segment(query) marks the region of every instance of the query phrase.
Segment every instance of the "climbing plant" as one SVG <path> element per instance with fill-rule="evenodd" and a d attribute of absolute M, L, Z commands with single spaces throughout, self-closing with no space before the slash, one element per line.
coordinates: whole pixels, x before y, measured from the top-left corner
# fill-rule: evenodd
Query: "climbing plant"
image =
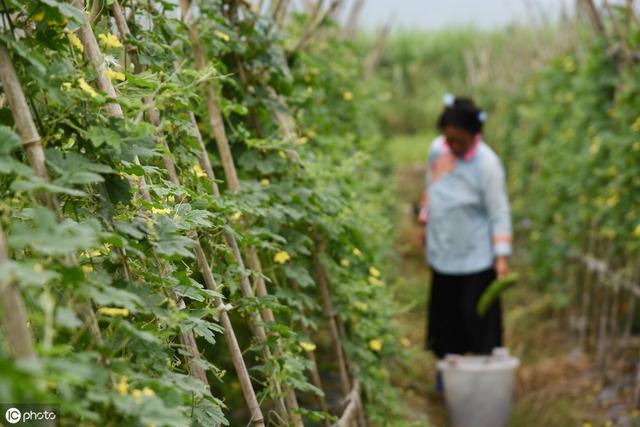
<path fill-rule="evenodd" d="M 384 363 L 397 357 L 398 349 L 390 318 L 394 308 L 384 262 L 390 229 L 388 168 L 374 114 L 378 96 L 362 78 L 363 58 L 325 15 L 296 15 L 284 28 L 243 1 L 174 2 L 170 1 L 82 2 L 4 0 L 0 36 L 0 168 L 1 192 L 0 277 L 2 282 L 4 327 L 0 339 L 1 401 L 57 404 L 62 425 L 283 425 L 335 422 L 345 408 L 332 402 L 347 397 L 360 424 L 393 425 L 397 406 Z M 294 51 L 292 47 L 309 19 L 318 20 L 316 41 Z M 328 376 L 315 373 L 342 372 L 342 388 L 333 387 Z"/>

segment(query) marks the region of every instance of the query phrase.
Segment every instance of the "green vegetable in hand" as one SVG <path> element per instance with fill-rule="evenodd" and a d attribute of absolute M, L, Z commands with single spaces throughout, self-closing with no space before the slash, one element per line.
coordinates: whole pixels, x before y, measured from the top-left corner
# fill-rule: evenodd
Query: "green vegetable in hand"
<path fill-rule="evenodd" d="M 503 278 L 494 280 L 486 290 L 482 294 L 476 307 L 477 314 L 481 317 L 485 315 L 491 306 L 500 295 L 503 292 L 518 281 L 519 277 L 518 273 L 511 273 Z"/>

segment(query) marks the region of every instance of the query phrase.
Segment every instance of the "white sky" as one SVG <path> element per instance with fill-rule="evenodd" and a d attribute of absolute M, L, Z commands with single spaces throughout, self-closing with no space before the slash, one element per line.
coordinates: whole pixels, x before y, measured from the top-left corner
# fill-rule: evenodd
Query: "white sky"
<path fill-rule="evenodd" d="M 426 29 L 441 28 L 447 26 L 464 26 L 471 25 L 483 28 L 488 28 L 506 25 L 514 21 L 525 21 L 533 19 L 539 20 L 540 11 L 554 18 L 559 17 L 564 4 L 568 9 L 575 4 L 576 0 L 366 0 L 360 18 L 360 25 L 368 29 L 383 26 L 391 19 L 394 28 L 419 28 Z M 532 16 L 531 11 L 537 9 Z"/>

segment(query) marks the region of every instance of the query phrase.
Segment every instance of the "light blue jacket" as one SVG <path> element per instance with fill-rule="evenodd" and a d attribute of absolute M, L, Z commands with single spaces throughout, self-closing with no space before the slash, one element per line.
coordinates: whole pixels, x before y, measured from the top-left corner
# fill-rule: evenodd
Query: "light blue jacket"
<path fill-rule="evenodd" d="M 469 274 L 491 268 L 497 255 L 512 255 L 512 232 L 509 203 L 506 190 L 505 175 L 501 162 L 496 153 L 478 137 L 463 159 L 456 158 L 450 150 L 442 135 L 433 141 L 429 154 L 426 181 L 425 203 L 421 212 L 421 219 L 426 222 L 427 263 L 443 274 Z"/>

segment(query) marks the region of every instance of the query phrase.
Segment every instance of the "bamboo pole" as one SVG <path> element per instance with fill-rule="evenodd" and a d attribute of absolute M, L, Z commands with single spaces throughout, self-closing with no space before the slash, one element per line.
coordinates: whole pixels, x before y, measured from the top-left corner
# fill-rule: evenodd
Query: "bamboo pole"
<path fill-rule="evenodd" d="M 346 24 L 344 30 L 343 38 L 350 41 L 354 40 L 358 27 L 358 22 L 360 14 L 364 5 L 364 0 L 355 0 L 355 1 L 352 7 Z"/>
<path fill-rule="evenodd" d="M 319 11 L 323 1 L 318 1 L 317 6 L 316 4 L 317 11 L 311 15 L 316 18 L 308 20 L 304 30 L 300 38 L 292 50 L 288 52 L 288 56 L 292 56 L 297 52 L 306 46 L 306 45 L 312 38 L 319 29 L 323 23 L 325 23 L 334 13 L 338 9 L 342 2 L 342 0 L 332 0 L 332 1 L 326 10 L 319 15 Z"/>
<path fill-rule="evenodd" d="M 607 40 L 607 34 L 603 23 L 600 15 L 593 1 L 594 0 L 579 0 L 581 8 L 586 13 L 593 28 L 596 32 L 606 40 Z"/>
<path fill-rule="evenodd" d="M 0 42 L 0 77 L 5 94 L 12 111 L 16 128 L 21 138 L 23 147 L 27 155 L 28 161 L 36 176 L 46 181 L 49 181 L 41 139 L 35 124 L 24 94 L 7 49 L 3 42 Z M 40 202 L 56 213 L 59 217 L 60 213 L 59 204 L 54 194 L 43 192 L 38 192 L 37 196 Z"/>
<path fill-rule="evenodd" d="M 225 237 L 236 259 L 239 263 L 239 269 L 241 273 L 241 286 L 246 297 L 253 297 L 251 290 L 234 236 L 225 231 Z M 163 156 L 163 161 L 168 174 L 174 184 L 180 185 L 180 180 L 173 161 L 168 155 L 170 151 L 164 135 L 160 129 L 158 129 L 157 137 L 165 149 Z M 130 34 L 127 22 L 115 1 L 112 9 L 123 43 Z M 266 333 L 261 324 L 262 320 L 256 312 L 252 317 L 251 322 L 252 330 L 262 344 L 266 344 Z M 147 110 L 150 123 L 157 127 L 160 123 L 160 115 L 151 98 L 147 97 L 145 101 L 148 106 Z M 210 270 L 201 246 L 198 235 L 194 233 L 192 237 L 196 242 L 196 254 L 200 267 Z M 135 48 L 126 44 L 133 64 L 137 73 L 142 72 L 143 68 L 139 62 Z M 217 287 L 212 276 L 206 275 L 205 279 L 214 291 Z M 202 148 L 204 148 L 197 126 L 194 122 L 194 116 L 190 112 L 190 116 Z M 254 405 L 251 388 L 245 394 L 250 406 Z M 193 336 L 186 338 L 187 343 L 197 350 Z M 233 360 L 237 370 L 247 369 L 239 361 Z M 230 346 L 238 345 L 235 338 L 228 341 Z M 270 358 L 269 349 L 265 346 L 266 360 Z M 242 380 L 245 388 L 252 383 Z M 217 189 L 217 185 L 213 179 L 214 194 Z M 230 326 L 231 322 L 225 322 Z M 206 156 L 206 149 L 203 154 Z M 216 195 L 219 196 L 219 190 Z"/>
<path fill-rule="evenodd" d="M 22 141 L 23 147 L 27 154 L 31 168 L 39 178 L 49 181 L 41 139 L 37 129 L 20 83 L 5 45 L 0 42 L 0 79 L 18 131 Z M 102 339 L 95 314 L 89 304 L 84 302 L 80 304 L 79 310 L 96 343 L 101 345 Z M 50 193 L 40 193 L 39 198 L 41 202 L 56 214 L 57 218 L 61 219 L 61 209 L 56 197 Z"/>
<path fill-rule="evenodd" d="M 234 192 L 240 190 L 240 183 L 238 179 L 233 157 L 229 145 L 219 103 L 212 85 L 206 82 L 203 86 L 207 108 L 209 125 L 213 131 L 229 189 Z M 188 20 L 190 4 L 189 0 L 181 0 L 180 3 L 183 21 L 186 23 L 197 69 L 202 70 L 206 67 L 206 57 L 202 48 L 197 28 Z M 247 248 L 246 253 L 249 266 L 258 273 L 256 281 L 256 294 L 261 297 L 268 295 L 264 281 L 260 277 L 262 270 L 260 261 L 255 248 Z M 302 425 L 302 420 L 297 414 L 297 401 L 291 391 L 285 391 L 286 398 L 294 410 L 290 415 L 295 425 Z M 276 399 L 282 416 L 286 418 L 286 408 Z M 273 315 L 266 311 L 264 320 L 273 322 Z M 210 166 L 207 171 L 211 180 L 211 184 L 216 186 Z M 243 288 L 247 285 L 241 280 Z M 207 154 L 203 153 L 202 162 Z M 276 383 L 276 387 L 280 389 L 280 385 Z"/>
<path fill-rule="evenodd" d="M 390 32 L 391 28 L 391 22 L 388 22 L 379 33 L 374 47 L 367 57 L 365 61 L 364 72 L 364 80 L 370 80 L 373 76 L 377 70 L 382 59 L 387 38 Z"/>
<path fill-rule="evenodd" d="M 586 269 L 585 274 L 584 291 L 582 296 L 580 320 L 579 343 L 581 348 L 586 349 L 588 340 L 589 309 L 591 302 L 591 295 L 592 289 L 591 282 L 593 274 L 589 269 Z M 595 223 L 592 221 L 588 236 L 588 240 L 587 249 L 590 255 L 594 249 L 595 243 Z"/>
<path fill-rule="evenodd" d="M 316 238 L 315 243 L 316 249 L 313 253 L 312 258 L 316 279 L 320 293 L 323 311 L 323 314 L 329 326 L 329 330 L 338 364 L 340 376 L 341 391 L 345 399 L 348 398 L 351 388 L 351 380 L 349 374 L 349 366 L 348 361 L 342 346 L 338 324 L 334 310 L 330 292 L 327 272 L 320 258 L 325 251 L 325 244 L 320 238 Z M 355 412 L 358 417 L 357 423 L 362 427 L 366 427 L 363 408 L 356 402 Z M 346 427 L 350 427 L 353 422 L 349 417 Z"/>
<path fill-rule="evenodd" d="M 180 181 L 173 160 L 166 154 L 170 152 L 165 136 L 159 128 L 160 122 L 160 115 L 151 98 L 147 97 L 144 99 L 148 106 L 147 111 L 150 123 L 158 128 L 157 138 L 164 148 L 165 153 L 162 157 L 168 174 L 172 182 L 179 185 Z M 254 296 L 245 270 L 244 265 L 235 237 L 230 233 L 226 231 L 224 233 L 225 239 L 239 265 L 239 269 L 241 278 L 241 290 L 246 297 L 252 298 Z M 115 1 L 112 8 L 112 13 L 116 21 L 123 43 L 130 34 L 126 20 Z M 251 317 L 250 325 L 254 335 L 258 338 L 259 342 L 266 345 L 266 332 L 263 326 L 261 325 L 262 321 L 258 313 L 253 313 Z M 126 44 L 132 62 L 137 73 L 144 71 L 138 59 L 135 47 Z M 200 157 L 208 159 L 193 113 L 190 112 L 190 117 L 201 147 L 202 152 Z M 210 180 L 214 194 L 219 197 L 220 195 L 211 166 L 204 168 L 211 172 Z M 266 346 L 263 351 L 265 352 L 265 360 L 271 360 L 270 350 Z M 286 408 L 281 404 L 280 410 L 286 414 Z M 199 237 L 195 233 L 194 239 L 199 240 Z"/>
<path fill-rule="evenodd" d="M 78 29 L 77 34 L 83 46 L 86 58 L 95 68 L 97 76 L 97 84 L 100 89 L 113 99 L 116 99 L 117 94 L 113 85 L 106 74 L 106 65 L 103 58 L 96 40 L 94 32 L 89 23 Z M 193 376 L 209 386 L 205 371 L 201 367 L 197 365 L 196 360 L 200 358 L 200 353 L 198 349 L 193 331 L 188 331 L 180 334 L 180 340 L 191 356 L 191 360 L 188 360 L 188 365 Z M 105 108 L 108 114 L 113 117 L 124 119 L 124 115 L 120 104 L 115 101 L 106 105 Z M 139 191 L 147 201 L 151 201 L 151 197 L 144 176 L 140 181 Z M 184 306 L 184 303 L 171 291 L 168 296 L 176 302 L 178 306 Z M 84 6 L 83 0 L 73 0 L 73 6 L 81 10 Z M 126 29 L 126 21 L 122 18 L 117 22 L 124 23 Z M 117 2 L 114 2 L 116 10 L 120 12 L 118 7 Z M 136 156 L 135 162 L 139 164 L 139 160 Z"/>
<path fill-rule="evenodd" d="M 89 18 L 90 23 L 93 25 L 98 18 L 101 13 L 104 6 L 102 0 L 93 0 L 91 8 L 91 10 Z"/>
<path fill-rule="evenodd" d="M 317 282 L 321 298 L 324 317 L 327 321 L 339 368 L 341 388 L 344 398 L 350 393 L 351 386 L 346 359 L 342 346 L 340 338 L 335 314 L 333 308 L 326 270 L 320 259 L 325 250 L 325 243 L 321 240 L 317 238 L 315 244 L 316 248 L 313 254 L 313 263 Z"/>
<path fill-rule="evenodd" d="M 36 354 L 34 348 L 34 341 L 28 325 L 28 319 L 24 301 L 18 288 L 10 276 L 0 277 L 0 302 L 2 306 L 2 321 L 6 336 L 12 351 L 17 358 L 23 360 L 36 359 Z M 0 267 L 9 262 L 8 250 L 4 233 L 0 223 Z"/>
<path fill-rule="evenodd" d="M 220 297 L 214 298 L 214 306 L 220 310 L 220 321 L 225 331 L 225 335 L 231 355 L 233 364 L 239 378 L 242 391 L 250 412 L 252 425 L 259 427 L 265 427 L 265 421 L 252 384 L 231 321 Z M 204 274 L 204 278 L 207 288 L 214 291 L 219 291 L 218 286 L 214 279 L 209 265 L 203 250 L 198 240 L 196 240 L 195 251 L 197 262 L 201 270 Z"/>
<path fill-rule="evenodd" d="M 287 13 L 289 6 L 290 0 L 272 0 L 272 17 L 274 21 L 278 27 L 282 27 L 284 23 Z"/>
<path fill-rule="evenodd" d="M 629 306 L 627 316 L 623 330 L 623 334 L 625 346 L 629 342 L 634 319 L 634 315 L 636 307 L 638 297 L 630 293 L 631 297 L 630 305 Z M 636 284 L 640 284 L 640 255 L 634 259 L 632 270 L 633 272 L 633 277 L 632 282 Z"/>
<path fill-rule="evenodd" d="M 252 288 L 245 270 L 244 262 L 235 236 L 227 231 L 224 231 L 223 234 L 227 245 L 231 250 L 234 257 L 239 266 L 240 282 L 241 291 L 246 298 L 253 298 L 255 295 Z M 193 129 L 201 150 L 199 158 L 200 164 L 203 169 L 208 176 L 212 191 L 215 197 L 219 198 L 221 194 L 215 178 L 214 172 L 208 157 L 205 145 L 198 127 L 194 113 L 188 112 L 193 125 Z M 264 308 L 262 314 L 255 312 L 250 320 L 250 327 L 260 343 L 264 345 L 264 360 L 271 360 L 271 354 L 269 349 L 266 345 L 267 338 L 266 331 L 260 322 L 274 322 L 274 317 L 272 311 L 268 308 Z M 283 390 L 290 409 L 298 410 L 297 400 L 290 390 Z M 282 417 L 286 417 L 287 413 L 286 407 L 282 401 L 278 398 L 276 404 Z M 296 426 L 302 426 L 302 418 L 296 413 L 290 413 L 292 420 Z M 276 381 L 277 394 L 282 394 L 281 386 Z M 250 266 L 254 271 L 261 272 L 261 266 Z"/>
<path fill-rule="evenodd" d="M 629 47 L 628 36 L 628 28 L 618 23 L 615 15 L 615 11 L 608 0 L 604 0 L 604 5 L 609 13 L 612 24 L 613 29 L 617 36 L 618 36 L 620 49 L 623 61 L 627 64 L 631 64 L 633 61 L 633 56 L 631 51 Z"/>
<path fill-rule="evenodd" d="M 356 381 L 354 384 L 353 388 L 347 395 L 345 399 L 347 405 L 341 416 L 337 422 L 335 423 L 333 427 L 348 427 L 356 421 L 356 417 L 358 413 L 360 405 L 360 383 Z"/>
<path fill-rule="evenodd" d="M 240 189 L 240 184 L 237 175 L 236 169 L 229 145 L 220 107 L 212 85 L 207 82 L 203 86 L 207 108 L 209 125 L 214 135 L 227 181 L 227 185 L 231 191 L 236 191 Z M 190 0 L 180 0 L 183 21 L 186 23 L 193 51 L 193 54 L 197 69 L 202 70 L 206 68 L 206 57 L 200 43 L 197 27 L 188 21 Z"/>
<path fill-rule="evenodd" d="M 305 351 L 305 352 L 312 365 L 310 372 L 313 385 L 324 392 L 324 388 L 320 374 L 317 359 L 315 355 L 315 350 Z M 330 413 L 325 394 L 316 397 L 322 411 L 326 413 Z M 300 292 L 300 289 L 297 280 L 291 278 L 290 282 L 292 287 L 296 292 Z M 310 336 L 308 329 L 300 322 L 300 327 L 305 335 Z M 328 420 L 324 420 L 325 427 L 330 427 L 330 424 Z"/>

